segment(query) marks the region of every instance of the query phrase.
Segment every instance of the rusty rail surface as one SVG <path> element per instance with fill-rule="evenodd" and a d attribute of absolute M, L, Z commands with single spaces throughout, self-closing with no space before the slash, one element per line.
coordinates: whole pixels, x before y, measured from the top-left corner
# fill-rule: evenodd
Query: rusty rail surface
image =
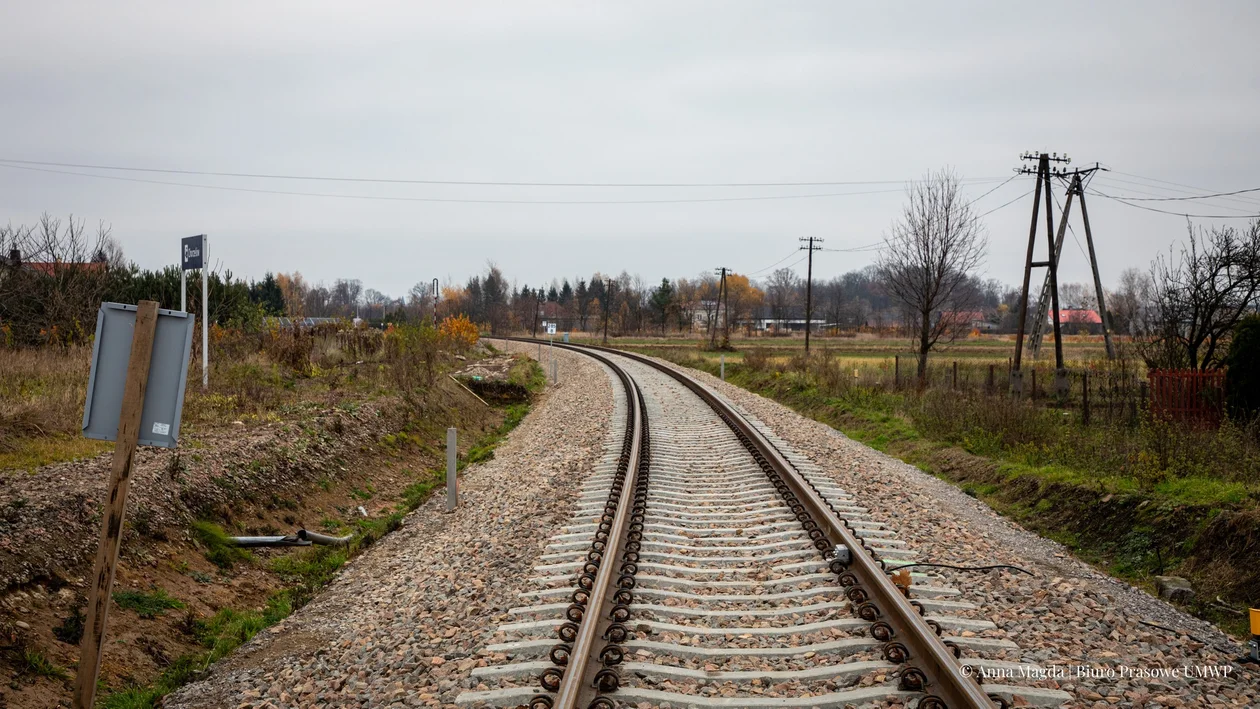
<path fill-rule="evenodd" d="M 639 354 L 597 346 L 554 343 L 560 347 L 596 358 L 612 368 L 630 390 L 636 387 L 625 372 L 599 353 L 613 354 L 652 367 L 684 385 L 711 408 L 729 426 L 781 494 L 839 580 L 858 617 L 871 623 L 870 635 L 883 643 L 884 658 L 900 667 L 899 689 L 925 693 L 916 706 L 920 709 L 990 709 L 1007 703 L 996 695 L 987 695 L 959 660 L 961 649 L 940 639 L 941 626 L 925 617 L 922 605 L 908 598 L 889 577 L 885 564 L 796 468 L 741 414 L 709 388 L 681 372 Z M 597 693 L 614 691 L 615 686 L 592 686 L 592 680 L 571 689 L 566 685 L 579 684 L 590 669 L 566 673 L 555 707 L 571 709 L 579 704 L 558 702 L 561 697 L 575 701 L 580 690 L 584 701 L 591 697 L 590 688 L 598 690 L 588 707 L 613 707 L 615 703 Z M 840 546 L 850 551 L 848 564 L 833 554 Z M 605 664 L 616 665 L 620 658 L 604 658 Z M 554 706 L 550 703 L 531 704 L 531 709 Z M 603 565 L 601 573 L 611 574 L 611 565 Z M 623 500 L 632 486 L 627 484 L 622 491 Z M 626 509 L 624 504 L 618 508 L 618 520 Z M 528 338 L 510 338 L 531 342 Z M 585 668 L 593 664 L 587 658 Z M 635 391 L 635 401 L 642 406 Z"/>
<path fill-rule="evenodd" d="M 625 657 L 621 644 L 631 635 L 622 622 L 628 619 L 643 528 L 650 449 L 646 412 L 636 384 L 629 375 L 611 360 L 599 354 L 556 343 L 560 347 L 580 352 L 608 366 L 619 378 L 626 396 L 626 427 L 617 467 L 602 516 L 565 615 L 566 621 L 556 631 L 560 641 L 549 653 L 553 666 L 542 671 L 540 679 L 543 689 L 556 695 L 540 694 L 531 699 L 529 709 L 613 708 L 616 704 L 599 694 L 616 691 L 621 680 L 614 667 Z M 520 341 L 535 342 L 524 338 L 509 338 Z"/>

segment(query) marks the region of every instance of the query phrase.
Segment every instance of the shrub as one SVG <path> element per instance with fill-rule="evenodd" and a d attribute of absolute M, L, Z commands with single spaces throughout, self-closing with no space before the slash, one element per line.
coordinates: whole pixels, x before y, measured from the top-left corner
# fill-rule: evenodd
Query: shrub
<path fill-rule="evenodd" d="M 768 349 L 760 347 L 756 347 L 744 353 L 743 362 L 746 367 L 753 372 L 762 372 L 768 367 L 770 359 L 770 353 Z"/>
<path fill-rule="evenodd" d="M 439 327 L 439 334 L 442 340 L 446 345 L 459 352 L 466 352 L 477 343 L 479 336 L 477 327 L 463 314 L 449 316 L 443 319 Z"/>
<path fill-rule="evenodd" d="M 1229 350 L 1225 360 L 1227 366 L 1226 387 L 1230 414 L 1237 418 L 1253 418 L 1260 410 L 1260 315 L 1252 315 L 1242 319 L 1235 327 Z"/>

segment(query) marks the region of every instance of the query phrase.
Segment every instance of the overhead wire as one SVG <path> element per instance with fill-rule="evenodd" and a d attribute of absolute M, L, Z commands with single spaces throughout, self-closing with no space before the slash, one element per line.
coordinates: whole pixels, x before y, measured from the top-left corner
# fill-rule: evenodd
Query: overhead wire
<path fill-rule="evenodd" d="M 1181 190 L 1168 190 L 1186 192 L 1190 190 L 1197 192 L 1212 192 L 1216 191 L 1208 188 L 1194 186 L 1135 174 L 1112 170 L 1111 172 L 1116 175 L 1122 175 L 1135 178 L 1149 182 L 1153 182 L 1176 187 L 1185 188 Z M 1253 202 L 1257 201 L 1249 198 L 1239 198 L 1231 201 L 1242 201 Z"/>
<path fill-rule="evenodd" d="M 796 248 L 786 256 L 767 267 L 743 274 L 746 276 L 751 276 L 765 271 L 775 267 L 800 252 L 800 248 Z"/>
<path fill-rule="evenodd" d="M 1165 210 L 1134 203 L 1123 198 L 1101 192 L 1095 189 L 1089 189 L 1088 192 L 1094 195 L 1104 197 L 1128 206 L 1154 212 L 1190 218 L 1217 219 L 1237 219 L 1260 218 L 1260 214 L 1229 215 L 1195 214 Z"/>
<path fill-rule="evenodd" d="M 1121 195 L 1117 196 L 1134 201 L 1175 201 L 1181 199 L 1194 199 L 1199 198 L 1194 196 L 1182 198 L 1167 197 L 1167 192 L 1174 191 L 1169 188 L 1151 186 L 1128 180 L 1118 180 L 1107 176 L 1102 178 L 1102 186 L 1141 194 L 1160 199 L 1143 199 Z M 1203 198 L 1244 205 L 1246 207 L 1240 207 L 1229 204 L 1210 203 L 1209 206 L 1242 212 L 1248 212 L 1253 211 L 1260 206 L 1260 202 L 1251 202 L 1244 199 L 1234 199 L 1202 195 Z M 1133 185 L 1161 190 L 1165 190 L 1165 193 L 1153 192 L 1133 187 Z"/>
<path fill-rule="evenodd" d="M 977 216 L 977 220 L 1004 208 L 1033 193 L 1033 189 L 1028 191 L 1003 204 Z"/>
<path fill-rule="evenodd" d="M 908 180 L 824 181 L 777 182 L 707 182 L 661 183 L 563 182 L 494 181 L 415 179 L 351 177 L 192 170 L 25 160 L 0 157 L 0 162 L 36 166 L 120 171 L 219 177 L 396 184 L 476 186 L 623 188 L 782 187 L 875 185 L 880 184 L 905 184 Z M 1003 178 L 963 178 L 961 182 L 982 183 L 996 181 Z"/>
<path fill-rule="evenodd" d="M 784 200 L 868 195 L 898 192 L 903 190 L 876 190 L 851 192 L 699 198 L 624 200 L 541 200 L 442 198 L 308 192 L 200 184 L 96 174 L 9 164 L 0 161 L 0 167 L 15 169 L 138 183 L 175 186 L 237 192 L 377 201 L 444 203 L 548 205 L 582 205 L 705 203 Z"/>

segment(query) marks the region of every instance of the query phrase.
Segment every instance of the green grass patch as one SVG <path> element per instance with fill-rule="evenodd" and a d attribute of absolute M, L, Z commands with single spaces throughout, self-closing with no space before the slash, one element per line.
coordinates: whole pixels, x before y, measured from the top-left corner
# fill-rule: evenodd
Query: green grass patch
<path fill-rule="evenodd" d="M 236 563 L 247 562 L 251 560 L 252 556 L 246 549 L 236 546 L 231 540 L 228 534 L 220 527 L 212 522 L 201 520 L 192 523 L 191 530 L 194 538 L 203 548 L 205 557 L 221 569 L 230 570 Z"/>
<path fill-rule="evenodd" d="M 507 381 L 511 384 L 515 384 L 524 388 L 533 395 L 545 389 L 546 384 L 546 375 L 543 369 L 536 360 L 526 357 L 517 357 L 515 362 L 507 373 Z"/>
<path fill-rule="evenodd" d="M 67 670 L 52 662 L 43 652 L 36 648 L 27 646 L 19 652 L 19 666 L 25 671 L 38 676 L 56 680 L 67 680 L 70 676 Z"/>
<path fill-rule="evenodd" d="M 163 614 L 166 610 L 184 608 L 185 604 L 169 595 L 164 589 L 156 588 L 150 592 L 146 593 L 141 591 L 129 590 L 114 592 L 112 596 L 115 603 L 121 608 L 132 611 L 142 618 L 151 619 Z"/>
<path fill-rule="evenodd" d="M 42 466 L 93 457 L 109 451 L 112 447 L 111 443 L 77 436 L 59 434 L 43 438 L 19 438 L 13 441 L 11 450 L 0 449 L 0 470 L 34 471 Z"/>
<path fill-rule="evenodd" d="M 354 520 L 348 524 L 328 517 L 321 521 L 321 527 L 330 531 L 352 531 L 352 540 L 347 547 L 317 546 L 298 550 L 273 560 L 270 567 L 288 586 L 270 595 L 263 612 L 223 609 L 210 619 L 194 622 L 194 633 L 206 651 L 181 657 L 150 684 L 131 686 L 108 694 L 99 704 L 106 709 L 153 709 L 163 697 L 195 678 L 199 673 L 267 627 L 281 620 L 313 599 L 319 590 L 330 583 L 345 563 L 399 527 L 406 513 L 418 508 L 432 492 L 445 484 L 445 470 L 441 468 L 428 471 L 404 490 L 395 511 L 382 517 Z M 193 523 L 193 536 L 205 549 L 206 557 L 223 569 L 251 558 L 245 550 L 231 545 L 227 535 L 219 526 L 207 521 Z M 493 457 L 493 450 L 529 413 L 529 403 L 506 406 L 504 421 L 458 459 L 458 468 Z"/>

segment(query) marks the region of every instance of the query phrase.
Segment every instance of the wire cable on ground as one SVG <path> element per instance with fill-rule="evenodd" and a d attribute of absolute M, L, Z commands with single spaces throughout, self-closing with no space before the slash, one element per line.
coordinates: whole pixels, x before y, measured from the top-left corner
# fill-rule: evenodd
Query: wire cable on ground
<path fill-rule="evenodd" d="M 897 566 L 893 571 L 897 571 L 914 567 L 935 567 L 946 568 L 963 571 L 984 571 L 998 569 L 1011 569 L 1035 577 L 1035 574 L 1028 570 L 1017 566 L 1005 564 L 1000 564 L 970 567 L 940 563 L 922 562 L 918 562 L 909 564 Z"/>

